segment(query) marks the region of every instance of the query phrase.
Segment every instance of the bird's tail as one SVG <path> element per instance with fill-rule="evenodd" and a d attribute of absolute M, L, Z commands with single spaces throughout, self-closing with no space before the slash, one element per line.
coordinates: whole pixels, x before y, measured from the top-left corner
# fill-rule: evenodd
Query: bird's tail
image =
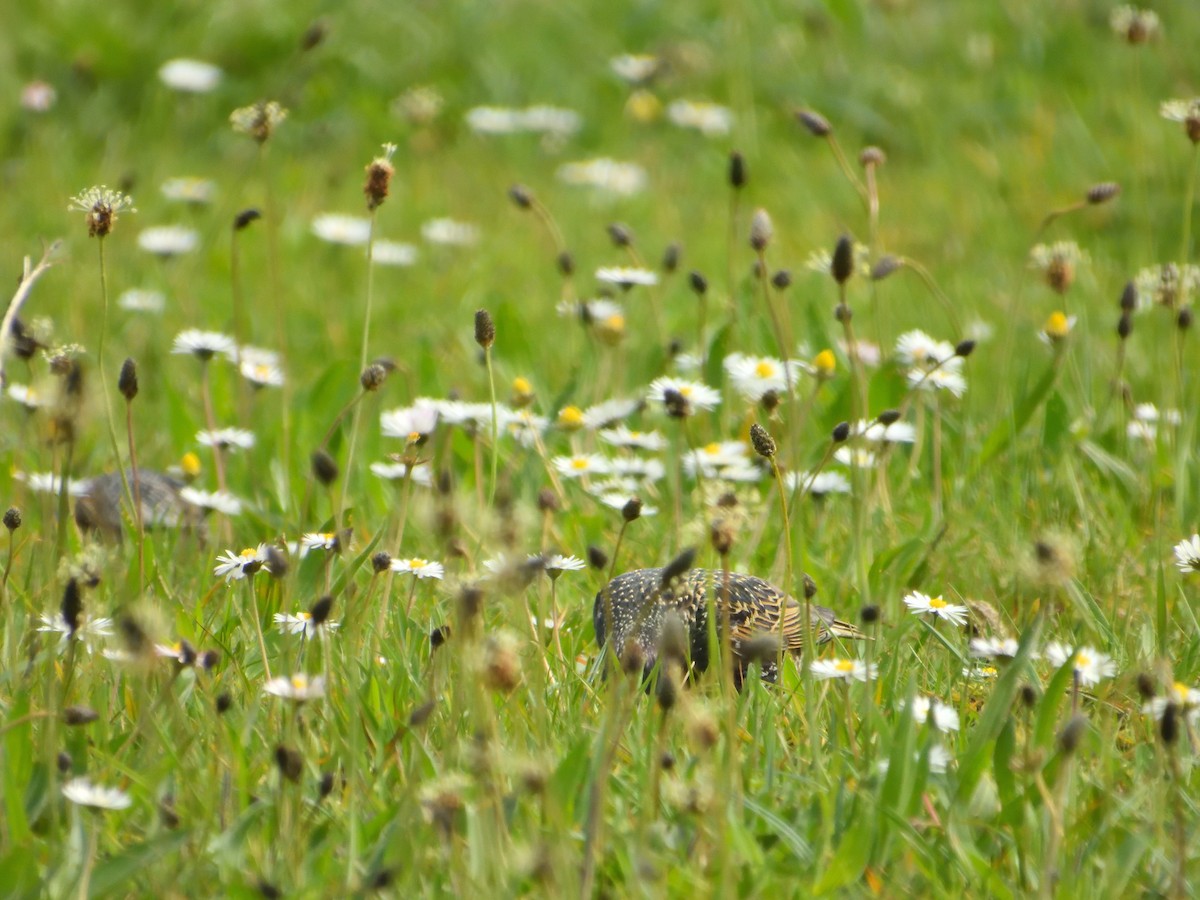
<path fill-rule="evenodd" d="M 869 635 L 862 631 L 854 625 L 834 618 L 831 622 L 825 624 L 825 628 L 832 637 L 844 639 L 863 640 L 872 640 Z"/>

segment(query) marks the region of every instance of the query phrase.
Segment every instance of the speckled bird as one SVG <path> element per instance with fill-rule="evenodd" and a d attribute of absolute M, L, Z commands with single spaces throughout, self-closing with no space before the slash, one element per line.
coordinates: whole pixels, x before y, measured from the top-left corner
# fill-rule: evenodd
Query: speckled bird
<path fill-rule="evenodd" d="M 170 476 L 154 470 L 138 469 L 138 491 L 141 501 L 143 523 L 147 529 L 166 528 L 202 529 L 205 510 L 186 502 L 179 494 L 185 484 Z M 124 499 L 124 487 L 120 472 L 111 472 L 86 480 L 85 486 L 86 493 L 80 495 L 75 505 L 75 520 L 83 531 L 97 530 L 119 540 L 123 533 L 122 506 Z M 134 488 L 132 469 L 125 472 L 132 492 Z"/>
<path fill-rule="evenodd" d="M 662 567 L 630 571 L 612 580 L 596 597 L 593 618 L 597 642 L 603 647 L 609 635 L 607 612 L 611 607 L 613 645 L 621 654 L 632 639 L 644 658 L 644 673 L 649 675 L 657 659 L 666 614 L 671 611 L 678 613 L 686 633 L 692 669 L 698 672 L 706 670 L 709 660 L 708 617 L 708 590 L 715 591 L 719 628 L 722 622 L 720 604 L 727 603 L 731 634 L 731 648 L 738 663 L 736 671 L 739 683 L 754 655 L 761 658 L 763 680 L 774 681 L 778 675 L 774 655 L 778 644 L 771 645 L 771 636 L 781 640 L 785 652 L 800 653 L 805 642 L 804 605 L 760 577 L 729 572 L 727 594 L 722 570 L 692 569 L 664 587 Z M 853 625 L 837 619 L 832 609 L 810 603 L 814 637 L 818 644 L 827 642 L 834 637 L 858 639 L 867 637 Z M 816 592 L 816 585 L 805 575 L 805 593 L 810 599 Z M 769 653 L 754 652 L 765 645 L 771 649 Z"/>

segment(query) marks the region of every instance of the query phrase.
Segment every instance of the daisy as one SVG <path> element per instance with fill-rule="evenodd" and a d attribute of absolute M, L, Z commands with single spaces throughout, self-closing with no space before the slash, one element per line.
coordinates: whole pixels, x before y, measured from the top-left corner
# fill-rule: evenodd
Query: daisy
<path fill-rule="evenodd" d="M 665 404 L 672 395 L 682 398 L 685 416 L 695 411 L 709 411 L 716 408 L 721 402 L 720 392 L 702 383 L 669 377 L 660 377 L 650 384 L 647 395 L 649 401 Z"/>
<path fill-rule="evenodd" d="M 898 361 L 907 368 L 913 366 L 929 368 L 942 365 L 947 363 L 956 356 L 955 347 L 948 342 L 934 339 L 919 329 L 906 332 L 897 338 L 895 350 Z"/>
<path fill-rule="evenodd" d="M 1038 339 L 1044 343 L 1051 346 L 1060 343 L 1065 340 L 1073 329 L 1077 318 L 1073 316 L 1068 317 L 1060 311 L 1054 311 L 1047 319 L 1043 327 L 1038 333 Z"/>
<path fill-rule="evenodd" d="M 73 804 L 104 810 L 120 810 L 128 808 L 132 802 L 131 796 L 117 788 L 110 788 L 94 785 L 85 777 L 75 777 L 64 783 L 61 789 L 63 796 Z"/>
<path fill-rule="evenodd" d="M 288 110 L 276 101 L 261 101 L 252 105 L 236 109 L 228 116 L 233 131 L 248 135 L 260 144 L 265 142 L 288 116 Z"/>
<path fill-rule="evenodd" d="M 57 92 L 52 85 L 44 81 L 36 80 L 24 85 L 20 93 L 20 104 L 23 109 L 38 113 L 46 112 L 53 107 L 57 99 Z"/>
<path fill-rule="evenodd" d="M 118 299 L 118 305 L 123 309 L 138 312 L 161 313 L 165 306 L 165 295 L 157 291 L 135 288 L 124 291 Z"/>
<path fill-rule="evenodd" d="M 645 268 L 622 266 L 597 268 L 595 278 L 599 281 L 606 283 L 614 284 L 626 289 L 636 285 L 651 286 L 658 284 L 658 274 Z"/>
<path fill-rule="evenodd" d="M 199 242 L 199 235 L 195 230 L 182 226 L 157 226 L 142 230 L 138 236 L 137 243 L 141 249 L 158 256 L 165 258 L 187 254 L 195 250 Z"/>
<path fill-rule="evenodd" d="M 370 471 L 380 478 L 391 481 L 400 481 L 409 476 L 409 466 L 402 462 L 375 462 L 370 465 Z M 419 464 L 412 467 L 411 476 L 413 483 L 425 486 L 432 486 L 433 480 L 429 465 Z"/>
<path fill-rule="evenodd" d="M 181 640 L 168 644 L 154 643 L 153 652 L 156 657 L 172 660 L 182 666 L 190 666 L 197 663 L 198 659 L 196 651 L 187 641 Z"/>
<path fill-rule="evenodd" d="M 220 68 L 212 64 L 199 60 L 183 58 L 176 58 L 165 63 L 158 69 L 158 75 L 163 84 L 172 89 L 187 93 L 206 93 L 212 91 L 219 83 L 223 74 Z"/>
<path fill-rule="evenodd" d="M 215 196 L 216 184 L 211 180 L 193 177 L 175 177 L 164 181 L 160 189 L 165 198 L 172 201 L 182 202 L 199 205 L 211 203 Z"/>
<path fill-rule="evenodd" d="M 333 533 L 306 533 L 301 536 L 300 545 L 305 552 L 318 549 L 336 552 L 340 552 L 341 547 L 339 537 Z"/>
<path fill-rule="evenodd" d="M 947 603 L 942 597 L 931 597 L 923 593 L 915 591 L 904 597 L 904 602 L 911 612 L 916 615 L 929 614 L 936 618 L 945 619 L 956 625 L 966 625 L 969 611 L 967 606 Z"/>
<path fill-rule="evenodd" d="M 474 245 L 479 241 L 479 230 L 476 226 L 449 218 L 437 218 L 426 221 L 421 227 L 421 235 L 427 242 L 441 245 L 462 247 Z"/>
<path fill-rule="evenodd" d="M 577 431 L 584 427 L 583 412 L 579 407 L 572 405 L 567 405 L 560 409 L 556 418 L 556 426 L 564 431 L 570 432 Z"/>
<path fill-rule="evenodd" d="M 505 107 L 491 106 L 479 106 L 468 110 L 464 117 L 469 128 L 473 131 L 480 134 L 498 135 L 518 133 L 522 127 L 520 111 Z"/>
<path fill-rule="evenodd" d="M 311 679 L 306 675 L 301 673 L 290 676 L 281 676 L 270 679 L 264 685 L 264 693 L 298 702 L 302 702 L 324 696 L 325 690 L 324 678 L 320 676 Z"/>
<path fill-rule="evenodd" d="M 928 757 L 928 770 L 930 774 L 945 774 L 953 761 L 953 758 L 948 750 L 940 744 L 933 744 L 929 746 Z M 886 773 L 889 766 L 889 760 L 879 760 L 878 768 L 881 773 Z M 916 752 L 913 756 L 914 761 L 919 761 L 921 752 Z"/>
<path fill-rule="evenodd" d="M 524 447 L 530 447 L 535 445 L 538 437 L 546 431 L 550 423 L 547 417 L 537 415 L 529 410 L 506 410 L 501 410 L 501 426 L 507 434 L 513 437 Z M 490 410 L 487 416 L 490 422 Z"/>
<path fill-rule="evenodd" d="M 1123 5 L 1113 10 L 1110 16 L 1110 25 L 1114 33 L 1131 44 L 1139 44 L 1144 43 L 1156 37 L 1159 31 L 1160 23 L 1158 16 L 1153 11 L 1141 9 L 1131 5 Z"/>
<path fill-rule="evenodd" d="M 236 355 L 236 343 L 232 338 L 224 334 L 196 329 L 189 329 L 177 334 L 171 350 L 172 354 L 192 355 L 203 361 L 208 361 L 219 354 L 231 359 Z"/>
<path fill-rule="evenodd" d="M 852 429 L 852 433 L 869 442 L 888 443 L 913 443 L 915 439 L 915 428 L 911 423 L 899 421 L 886 425 L 878 421 L 860 420 Z"/>
<path fill-rule="evenodd" d="M 384 412 L 380 415 L 381 431 L 385 437 L 401 438 L 410 443 L 418 443 L 428 438 L 433 432 L 438 420 L 439 412 L 437 405 L 428 399 L 419 398 L 412 407 L 399 408 Z"/>
<path fill-rule="evenodd" d="M 1175 682 L 1168 689 L 1165 696 L 1152 698 L 1148 703 L 1143 706 L 1143 712 L 1152 716 L 1157 720 L 1161 720 L 1168 706 L 1173 705 L 1185 714 L 1189 720 L 1194 721 L 1200 716 L 1200 691 L 1190 687 L 1180 682 Z"/>
<path fill-rule="evenodd" d="M 436 88 L 428 85 L 417 85 L 409 88 L 394 100 L 391 107 L 393 113 L 404 118 L 417 125 L 429 124 L 441 113 L 444 103 L 444 98 Z"/>
<path fill-rule="evenodd" d="M 551 578 L 557 578 L 562 572 L 583 570 L 586 566 L 584 561 L 574 556 L 565 556 L 558 554 L 553 554 L 542 558 L 542 566 Z"/>
<path fill-rule="evenodd" d="M 227 450 L 248 449 L 254 446 L 256 439 L 253 433 L 245 429 L 231 427 L 213 430 L 202 430 L 196 434 L 196 441 L 203 446 L 214 447 Z"/>
<path fill-rule="evenodd" d="M 33 411 L 45 405 L 45 402 L 35 389 L 26 385 L 10 384 L 6 392 L 8 396 L 29 411 Z"/>
<path fill-rule="evenodd" d="M 664 450 L 668 444 L 666 440 L 658 431 L 651 431 L 647 432 L 632 430 L 622 424 L 614 428 L 601 430 L 598 435 L 602 441 L 613 446 L 634 449 L 640 449 L 655 452 Z"/>
<path fill-rule="evenodd" d="M 748 459 L 741 464 L 725 466 L 719 469 L 714 473 L 714 477 L 721 481 L 739 483 L 752 483 L 761 480 L 765 474 L 764 469 L 755 464 L 753 460 Z"/>
<path fill-rule="evenodd" d="M 84 615 L 77 628 L 73 629 L 62 614 L 58 612 L 48 616 L 44 615 L 39 617 L 42 624 L 36 630 L 45 633 L 56 633 L 60 635 L 59 650 L 64 649 L 72 637 L 84 643 L 85 649 L 90 655 L 92 651 L 91 640 L 112 637 L 113 619 L 106 617 L 91 618 Z"/>
<path fill-rule="evenodd" d="M 406 559 L 393 559 L 390 565 L 392 571 L 404 574 L 411 574 L 419 579 L 442 579 L 444 575 L 444 567 L 441 563 L 418 558 L 410 558 Z"/>
<path fill-rule="evenodd" d="M 614 459 L 609 461 L 612 474 L 619 477 L 651 482 L 658 481 L 665 477 L 665 467 L 661 460 L 649 457 L 639 457 L 633 456 Z"/>
<path fill-rule="evenodd" d="M 217 558 L 218 565 L 214 569 L 213 574 L 217 577 L 224 577 L 226 584 L 233 580 L 241 580 L 263 570 L 270 571 L 267 565 L 267 545 L 260 544 L 255 547 L 243 549 L 240 554 L 229 550 Z"/>
<path fill-rule="evenodd" d="M 333 213 L 324 213 L 315 217 L 310 226 L 312 233 L 320 239 L 329 243 L 350 246 L 366 245 L 371 236 L 371 224 L 369 218 Z"/>
<path fill-rule="evenodd" d="M 619 398 L 600 402 L 583 410 L 582 420 L 585 427 L 591 429 L 609 428 L 643 408 L 644 400 Z"/>
<path fill-rule="evenodd" d="M 972 680 L 979 681 L 985 681 L 998 677 L 1000 671 L 994 666 L 987 665 L 976 667 L 963 667 L 962 672 L 963 676 Z"/>
<path fill-rule="evenodd" d="M 206 492 L 188 486 L 180 489 L 179 496 L 185 502 L 201 508 L 214 510 L 223 514 L 231 516 L 236 516 L 241 514 L 243 508 L 241 500 L 228 492 Z"/>
<path fill-rule="evenodd" d="M 859 447 L 847 447 L 843 446 L 837 448 L 834 453 L 834 459 L 841 464 L 853 468 L 867 469 L 875 467 L 878 458 L 873 452 Z"/>
<path fill-rule="evenodd" d="M 819 680 L 840 679 L 849 681 L 854 680 L 865 682 L 877 676 L 878 666 L 873 663 L 869 665 L 859 660 L 851 660 L 834 657 L 827 659 L 815 660 L 810 666 L 810 670 L 813 676 Z"/>
<path fill-rule="evenodd" d="M 597 499 L 606 506 L 619 511 L 623 511 L 629 502 L 638 496 L 632 492 L 624 491 L 606 491 L 597 495 Z M 644 517 L 656 515 L 659 511 L 657 507 L 642 503 L 639 516 Z"/>
<path fill-rule="evenodd" d="M 240 374 L 256 388 L 269 387 L 282 387 L 285 379 L 283 371 L 277 363 L 262 360 L 256 361 L 243 355 L 238 364 Z"/>
<path fill-rule="evenodd" d="M 667 107 L 667 117 L 674 125 L 697 130 L 707 137 L 719 137 L 729 133 L 733 124 L 733 112 L 726 107 L 708 102 L 697 102 L 685 100 L 676 100 Z"/>
<path fill-rule="evenodd" d="M 310 639 L 316 636 L 322 629 L 335 630 L 339 627 L 339 623 L 327 621 L 319 625 L 313 625 L 311 612 L 301 611 L 293 615 L 278 613 L 274 615 L 274 621 L 281 630 L 289 634 L 301 634 L 306 639 Z"/>
<path fill-rule="evenodd" d="M 943 732 L 958 731 L 960 727 L 959 715 L 954 708 L 928 696 L 920 695 L 913 699 L 911 706 L 904 704 L 900 705 L 902 709 L 908 709 L 918 724 L 923 724 L 931 720 L 936 730 Z"/>
<path fill-rule="evenodd" d="M 600 454 L 579 454 L 572 456 L 558 456 L 553 458 L 551 462 L 555 469 L 566 478 L 571 479 L 594 475 L 605 475 L 611 471 L 608 461 Z"/>
<path fill-rule="evenodd" d="M 1200 572 L 1200 534 L 1195 534 L 1189 539 L 1185 539 L 1174 547 L 1177 568 L 1184 574 Z"/>
<path fill-rule="evenodd" d="M 1072 241 L 1060 241 L 1053 244 L 1039 244 L 1030 249 L 1030 267 L 1039 271 L 1047 284 L 1051 289 L 1060 294 L 1065 294 L 1074 281 L 1076 268 L 1088 260 L 1087 253 Z"/>
<path fill-rule="evenodd" d="M 919 369 L 911 369 L 907 375 L 907 380 L 910 387 L 928 391 L 944 390 L 956 397 L 962 397 L 967 388 L 967 382 L 956 367 L 946 364 L 938 368 L 926 371 Z"/>
<path fill-rule="evenodd" d="M 603 157 L 563 164 L 555 172 L 559 180 L 572 185 L 591 187 L 620 196 L 632 196 L 643 191 L 647 185 L 648 177 L 645 169 L 636 164 Z"/>
<path fill-rule="evenodd" d="M 648 54 L 623 54 L 610 58 L 609 65 L 611 70 L 617 77 L 631 85 L 639 85 L 645 83 L 655 75 L 659 68 L 660 64 L 658 57 Z"/>
<path fill-rule="evenodd" d="M 16 472 L 13 476 L 16 480 L 24 482 L 29 489 L 37 493 L 59 494 L 61 490 L 61 477 L 48 473 L 30 473 Z M 90 483 L 86 480 L 69 479 L 67 488 L 68 496 L 77 497 L 86 495 L 90 487 Z"/>
<path fill-rule="evenodd" d="M 1172 262 L 1140 270 L 1135 279 L 1135 286 L 1139 309 L 1147 308 L 1151 302 L 1171 308 L 1176 307 L 1184 296 L 1189 296 L 1200 288 L 1200 267 L 1189 264 L 1182 268 L 1177 264 Z"/>
<path fill-rule="evenodd" d="M 684 471 L 694 475 L 697 469 L 701 469 L 703 474 L 710 475 L 721 467 L 742 465 L 748 459 L 750 450 L 748 445 L 741 441 L 726 441 L 722 442 L 711 442 L 686 454 L 683 459 Z"/>
<path fill-rule="evenodd" d="M 806 489 L 813 497 L 820 498 L 832 493 L 850 493 L 851 485 L 848 479 L 840 472 L 830 471 L 828 472 L 819 472 L 814 476 L 809 472 L 789 472 L 784 474 L 784 482 L 788 490 Z"/>
<path fill-rule="evenodd" d="M 519 114 L 519 124 L 525 131 L 562 136 L 573 134 L 579 130 L 582 125 L 582 117 L 573 110 L 541 104 L 528 107 Z"/>
<path fill-rule="evenodd" d="M 1060 642 L 1053 642 L 1047 645 L 1045 652 L 1046 658 L 1056 667 L 1063 667 L 1068 661 L 1072 662 L 1075 675 L 1083 685 L 1095 685 L 1104 678 L 1116 675 L 1116 666 L 1112 658 L 1090 647 L 1074 648 Z"/>
<path fill-rule="evenodd" d="M 391 241 L 381 240 L 375 242 L 372 248 L 372 263 L 378 265 L 405 267 L 415 264 L 419 256 L 417 248 L 413 244 Z"/>
<path fill-rule="evenodd" d="M 969 652 L 972 657 L 983 658 L 1014 658 L 1018 650 L 1018 641 L 1014 638 L 972 638 L 969 643 Z"/>
<path fill-rule="evenodd" d="M 795 382 L 796 375 L 794 364 L 769 357 L 754 357 L 734 352 L 724 359 L 723 365 L 733 387 L 746 399 L 752 402 L 759 402 L 768 391 L 780 395 L 785 394 Z"/>

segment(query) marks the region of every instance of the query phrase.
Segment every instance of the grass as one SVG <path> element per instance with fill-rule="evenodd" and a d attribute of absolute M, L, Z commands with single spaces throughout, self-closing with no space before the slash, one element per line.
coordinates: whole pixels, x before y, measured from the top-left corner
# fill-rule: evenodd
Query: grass
<path fill-rule="evenodd" d="M 1133 48 L 1112 33 L 1104 3 L 917 4 L 856 2 L 645 4 L 346 4 L 311 32 L 316 4 L 184 5 L 171 15 L 68 1 L 25 11 L 0 66 L 0 93 L 42 77 L 58 90 L 50 111 L 3 110 L 3 262 L 14 276 L 61 238 L 19 316 L 52 346 L 82 345 L 54 374 L 46 357 L 4 359 L 10 384 L 33 384 L 50 408 L 0 401 L 0 500 L 20 510 L 20 525 L 0 536 L 0 883 L 9 896 L 313 896 L 422 893 L 601 895 L 1189 895 L 1196 879 L 1193 709 L 1176 705 L 1159 721 L 1142 711 L 1148 696 L 1200 681 L 1196 575 L 1176 570 L 1171 548 L 1198 529 L 1196 345 L 1173 308 L 1138 311 L 1122 347 L 1116 333 L 1123 287 L 1142 268 L 1193 256 L 1196 150 L 1159 102 L 1197 94 L 1191 62 L 1200 27 L 1186 0 L 1159 3 L 1161 38 Z M 752 678 L 738 694 L 721 672 L 647 693 L 620 673 L 603 679 L 590 613 L 609 572 L 663 564 L 694 546 L 697 566 L 722 569 L 711 533 L 731 539 L 729 566 L 798 590 L 807 571 L 825 604 L 875 638 L 819 652 L 879 667 L 868 681 L 818 681 L 789 663 L 776 687 Z M 192 451 L 203 460 L 194 488 L 217 489 L 217 459 L 195 439 L 210 423 L 253 430 L 254 446 L 219 456 L 241 515 L 210 514 L 205 534 L 139 527 L 125 496 L 123 540 L 85 535 L 23 473 L 111 473 L 128 457 L 104 410 L 123 408 L 114 376 L 131 357 L 141 386 L 129 409 L 139 465 L 163 471 Z M 722 391 L 719 407 L 676 422 L 654 403 L 626 423 L 665 438 L 658 453 L 614 450 L 560 411 L 644 394 L 682 352 L 704 360 L 690 375 Z M 631 90 L 608 69 L 612 55 L 654 51 L 668 67 L 647 89 L 662 103 L 707 98 L 734 111 L 731 133 L 712 136 L 631 115 Z M 780 335 L 837 361 L 824 381 L 802 372 L 777 409 L 743 400 L 722 365 L 728 353 L 778 357 Z M 557 456 L 657 457 L 664 475 L 635 489 L 655 512 L 629 522 L 552 464 Z M 220 355 L 206 366 L 169 350 L 186 328 L 217 330 L 283 353 L 284 386 L 252 389 Z M 983 333 L 961 365 L 966 394 L 913 389 L 895 339 L 916 327 L 952 344 Z M 834 460 L 835 429 L 865 403 L 867 419 L 899 409 L 915 440 L 880 451 L 878 468 L 853 472 Z M 684 455 L 748 435 L 751 422 L 766 428 L 779 452 L 752 483 L 688 474 Z M 580 131 L 560 138 L 472 133 L 467 109 L 542 103 L 579 111 Z M 381 412 L 452 394 L 488 410 L 474 429 L 440 423 L 418 444 L 380 434 Z M 415 265 L 367 267 L 366 250 L 318 241 L 309 224 L 324 211 L 372 218 L 372 240 L 417 244 Z M 884 280 L 854 272 L 843 288 L 805 262 L 845 235 L 907 263 Z M 645 190 L 624 198 L 562 183 L 560 164 L 602 156 L 639 163 L 649 175 Z M 67 200 L 94 183 L 123 188 L 137 199 L 104 240 L 105 304 L 95 238 Z M 878 225 L 827 144 L 795 120 L 801 107 L 824 115 L 862 185 L 861 148 L 878 145 Z M 1061 294 L 1027 263 L 1035 242 L 1074 241 L 1088 253 Z M 173 93 L 155 75 L 175 55 L 209 59 L 226 73 L 212 93 Z M 657 263 L 672 242 L 683 245 L 678 269 L 626 292 L 595 280 L 598 267 Z M 1115 674 L 1088 686 L 1044 655 L 1053 640 L 1113 658 Z M 263 145 L 228 127 L 232 109 L 273 98 L 291 112 Z M 180 223 L 198 232 L 196 252 L 161 260 L 137 248 L 139 230 Z M 595 561 L 583 571 L 489 573 L 484 561 L 558 552 Z M 491 408 L 511 395 L 551 424 L 528 441 L 491 428 Z M 84 617 L 114 619 L 110 637 L 63 641 L 38 625 L 78 604 Z M 1017 656 L 978 679 L 967 647 L 972 634 L 1019 637 Z M 397 144 L 389 199 L 368 215 L 363 171 L 387 141 Z M 220 552 L 274 545 L 268 569 L 228 583 L 212 574 Z M 78 775 L 125 793 L 127 809 L 99 811 L 64 799 L 62 786 Z M 587 326 L 555 308 L 604 291 L 624 305 L 624 322 Z M 967 628 L 910 614 L 902 599 L 914 590 L 972 607 Z M 328 596 L 337 629 L 307 641 L 272 618 L 311 610 Z M 420 225 L 441 216 L 475 224 L 481 239 L 461 248 L 424 242 Z M 214 201 L 186 206 L 162 197 L 160 182 L 184 174 L 214 181 Z M 786 477 L 819 466 L 846 474 L 852 491 L 817 498 Z M 962 727 L 942 735 L 904 711 L 924 694 L 956 711 Z M 269 676 L 324 678 L 324 695 L 300 703 L 263 692 Z M 418 579 L 376 562 L 378 553 L 444 563 L 444 579 Z M 1148 439 L 1127 429 L 1139 403 L 1182 412 Z M 418 84 L 435 88 L 442 107 L 422 121 L 393 101 Z M 340 550 L 287 555 L 283 542 L 343 527 Z M 206 669 L 154 656 L 150 645 L 184 640 L 208 657 Z M 1041 222 L 1105 180 L 1121 184 L 1119 197 Z M 132 287 L 163 292 L 162 313 L 130 312 L 119 300 Z M 430 475 L 383 480 L 368 469 L 391 453 Z M 761 207 L 774 227 L 761 251 L 749 246 L 751 218 Z M 359 384 L 365 357 L 391 359 L 384 382 Z M 838 344 L 849 333 L 882 349 L 879 365 Z M 748 179 L 735 198 L 727 179 L 732 151 L 743 154 Z M 485 354 L 475 339 L 477 310 L 490 314 L 496 337 Z M 309 464 L 319 449 L 335 463 L 323 485 Z M 1046 347 L 1036 333 L 1074 318 L 1069 332 Z M 264 215 L 235 232 L 234 217 L 253 207 Z M 564 612 L 557 634 L 529 621 Z M 610 224 L 624 223 L 632 245 L 615 246 Z M 511 185 L 524 184 L 536 203 L 513 203 Z M 754 275 L 788 271 L 790 287 Z"/>

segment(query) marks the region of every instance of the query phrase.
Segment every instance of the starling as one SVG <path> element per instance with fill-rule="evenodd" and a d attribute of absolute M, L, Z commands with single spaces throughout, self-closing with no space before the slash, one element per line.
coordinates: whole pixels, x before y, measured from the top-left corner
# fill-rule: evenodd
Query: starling
<path fill-rule="evenodd" d="M 138 469 L 138 489 L 141 499 L 142 519 L 146 528 L 180 528 L 202 530 L 205 509 L 186 502 L 179 494 L 184 484 L 172 477 L 154 470 Z M 80 495 L 75 505 L 75 520 L 83 531 L 97 530 L 119 540 L 123 532 L 122 507 L 124 488 L 120 472 L 111 472 L 86 480 L 86 493 Z M 125 476 L 134 491 L 133 470 L 126 470 Z"/>
<path fill-rule="evenodd" d="M 614 622 L 612 633 L 619 654 L 632 641 L 644 658 L 644 672 L 648 677 L 656 662 L 665 614 L 674 610 L 682 620 L 688 635 L 692 667 L 697 673 L 706 670 L 709 661 L 708 618 L 708 590 L 714 591 L 719 614 L 718 631 L 725 617 L 719 610 L 726 604 L 731 631 L 731 647 L 737 663 L 735 671 L 739 685 L 749 664 L 755 660 L 754 646 L 773 636 L 781 639 L 784 651 L 801 653 L 805 639 L 802 604 L 763 579 L 745 574 L 729 573 L 727 596 L 722 570 L 692 569 L 672 584 L 662 587 L 662 568 L 635 570 L 616 577 L 596 596 L 593 617 L 597 641 L 602 647 L 609 636 L 608 609 Z M 851 624 L 838 620 L 832 610 L 812 603 L 813 632 L 818 645 L 834 638 L 866 638 L 865 634 Z M 778 673 L 773 653 L 760 660 L 764 680 L 774 681 Z M 817 586 L 805 575 L 805 596 L 814 596 Z"/>

